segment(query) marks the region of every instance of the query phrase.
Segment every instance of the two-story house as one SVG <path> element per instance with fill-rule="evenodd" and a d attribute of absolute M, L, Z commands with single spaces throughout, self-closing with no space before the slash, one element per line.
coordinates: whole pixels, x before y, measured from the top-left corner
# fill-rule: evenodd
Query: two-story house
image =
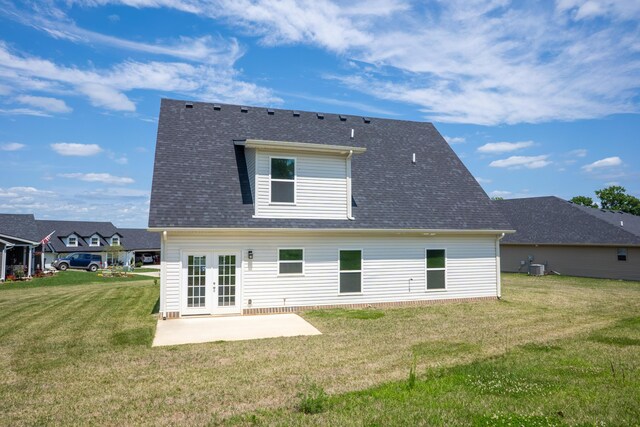
<path fill-rule="evenodd" d="M 205 103 L 196 103 L 164 99 L 161 104 L 150 210 L 149 228 L 162 234 L 161 312 L 164 317 L 203 314 L 238 314 L 292 311 L 321 306 L 366 306 L 370 304 L 414 304 L 425 301 L 456 299 L 495 298 L 500 296 L 499 240 L 511 227 L 432 124 L 428 123 Z"/>

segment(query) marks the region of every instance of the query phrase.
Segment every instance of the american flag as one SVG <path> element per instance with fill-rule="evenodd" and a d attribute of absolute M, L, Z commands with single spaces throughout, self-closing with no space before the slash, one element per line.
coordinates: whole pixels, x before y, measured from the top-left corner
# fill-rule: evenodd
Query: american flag
<path fill-rule="evenodd" d="M 42 239 L 40 243 L 43 245 L 47 244 L 50 241 L 51 237 L 55 232 L 55 230 L 48 235 Z"/>

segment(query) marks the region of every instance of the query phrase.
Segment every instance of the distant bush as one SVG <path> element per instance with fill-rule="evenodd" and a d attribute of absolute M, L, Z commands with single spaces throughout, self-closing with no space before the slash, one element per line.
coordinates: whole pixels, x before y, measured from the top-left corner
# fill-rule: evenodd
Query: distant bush
<path fill-rule="evenodd" d="M 143 262 L 139 261 L 135 263 L 135 267 L 138 268 L 139 268 L 143 267 Z"/>

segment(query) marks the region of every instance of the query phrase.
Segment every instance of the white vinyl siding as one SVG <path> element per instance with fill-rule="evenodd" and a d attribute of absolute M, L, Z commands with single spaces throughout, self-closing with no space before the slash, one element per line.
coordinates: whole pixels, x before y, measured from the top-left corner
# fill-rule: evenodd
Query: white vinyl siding
<path fill-rule="evenodd" d="M 317 306 L 337 304 L 366 303 L 497 296 L 496 236 L 436 236 L 432 237 L 376 236 L 317 233 L 284 234 L 266 233 L 251 233 L 222 236 L 204 232 L 194 233 L 179 233 L 169 231 L 165 247 L 166 288 L 163 305 L 165 311 L 180 311 L 181 251 L 196 250 L 237 250 L 242 252 L 242 309 L 253 308 L 295 306 Z M 362 248 L 362 292 L 358 294 L 339 294 L 339 249 Z M 439 292 L 426 292 L 425 248 L 446 248 L 447 289 Z M 304 275 L 279 275 L 278 248 L 304 248 Z M 247 250 L 253 250 L 253 260 L 248 260 Z"/>
<path fill-rule="evenodd" d="M 256 217 L 277 218 L 292 218 L 347 219 L 347 194 L 346 163 L 345 156 L 328 155 L 305 153 L 296 153 L 294 157 L 280 153 L 263 151 L 255 151 L 256 167 L 255 184 L 255 213 Z M 270 158 L 295 158 L 295 205 L 271 203 L 270 178 Z"/>

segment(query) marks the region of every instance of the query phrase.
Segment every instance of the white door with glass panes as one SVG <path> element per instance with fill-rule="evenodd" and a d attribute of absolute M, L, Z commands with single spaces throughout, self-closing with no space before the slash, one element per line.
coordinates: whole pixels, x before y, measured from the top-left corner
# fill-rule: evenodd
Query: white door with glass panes
<path fill-rule="evenodd" d="M 186 252 L 183 257 L 183 293 L 182 314 L 187 315 L 210 314 L 229 314 L 240 313 L 241 309 L 240 303 L 241 299 L 240 288 L 240 270 L 241 261 L 240 252 L 230 251 L 202 251 L 200 252 Z"/>

